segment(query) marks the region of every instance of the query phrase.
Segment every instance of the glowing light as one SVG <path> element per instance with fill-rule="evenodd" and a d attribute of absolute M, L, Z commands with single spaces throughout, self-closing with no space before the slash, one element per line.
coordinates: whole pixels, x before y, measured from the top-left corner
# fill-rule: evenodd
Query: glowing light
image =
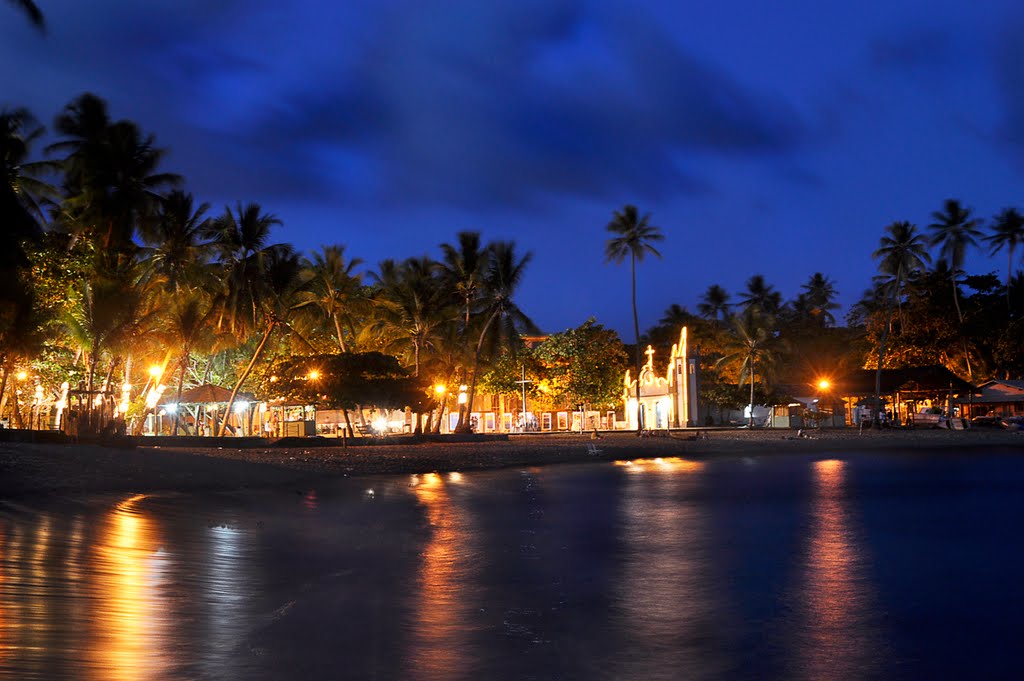
<path fill-rule="evenodd" d="M 178 405 L 176 404 L 168 404 L 164 406 L 167 413 L 172 414 L 176 413 Z"/>
<path fill-rule="evenodd" d="M 315 380 L 319 379 L 320 375 L 319 371 L 315 370 L 311 370 L 308 374 L 309 381 L 310 380 Z"/>
<path fill-rule="evenodd" d="M 817 385 L 819 389 L 824 390 L 828 390 L 831 386 L 831 382 L 827 379 L 820 379 Z"/>
<path fill-rule="evenodd" d="M 27 372 L 23 371 L 19 371 L 16 376 L 17 380 L 22 381 L 26 380 L 27 376 Z"/>
<path fill-rule="evenodd" d="M 240 401 L 235 403 L 233 408 L 236 414 L 240 414 L 245 412 L 249 407 L 249 401 Z"/>
<path fill-rule="evenodd" d="M 159 377 L 162 373 L 162 368 L 158 365 L 154 365 L 149 368 L 149 375 L 154 378 Z"/>
<path fill-rule="evenodd" d="M 269 381 L 272 383 L 277 382 L 278 378 L 277 376 L 273 375 L 271 375 Z"/>
<path fill-rule="evenodd" d="M 446 386 L 439 384 L 434 386 L 434 390 L 435 394 L 439 396 L 443 396 L 447 391 Z"/>
<path fill-rule="evenodd" d="M 377 417 L 372 423 L 374 430 L 378 432 L 383 432 L 387 430 L 388 425 L 387 420 L 383 417 Z"/>
<path fill-rule="evenodd" d="M 648 470 L 679 472 L 689 473 L 702 471 L 704 467 L 704 462 L 687 460 L 676 457 L 660 457 L 655 459 L 643 459 L 616 461 L 615 465 L 625 468 L 630 471 L 639 473 Z"/>
<path fill-rule="evenodd" d="M 449 473 L 449 481 L 454 483 L 458 483 L 462 481 L 462 473 L 455 471 Z"/>

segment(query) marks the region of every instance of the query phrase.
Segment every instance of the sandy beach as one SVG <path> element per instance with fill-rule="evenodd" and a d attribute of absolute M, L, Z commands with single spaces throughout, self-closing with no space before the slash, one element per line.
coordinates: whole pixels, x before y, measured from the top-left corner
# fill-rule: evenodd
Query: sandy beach
<path fill-rule="evenodd" d="M 506 441 L 400 444 L 394 441 L 356 447 L 328 446 L 247 448 L 158 447 L 142 446 L 127 448 L 96 445 L 0 443 L 0 498 L 16 498 L 39 494 L 78 494 L 224 490 L 293 485 L 304 489 L 330 478 L 366 475 L 480 470 L 577 462 L 662 457 L 678 457 L 699 460 L 713 457 L 758 456 L 801 453 L 827 455 L 833 452 L 882 451 L 890 452 L 987 450 L 1024 453 L 1024 432 L 978 429 L 964 432 L 940 430 L 877 431 L 833 430 L 810 431 L 803 437 L 790 430 L 710 430 L 703 438 L 695 432 L 678 432 L 641 438 L 631 433 L 603 433 L 596 439 L 590 434 L 512 436 Z"/>

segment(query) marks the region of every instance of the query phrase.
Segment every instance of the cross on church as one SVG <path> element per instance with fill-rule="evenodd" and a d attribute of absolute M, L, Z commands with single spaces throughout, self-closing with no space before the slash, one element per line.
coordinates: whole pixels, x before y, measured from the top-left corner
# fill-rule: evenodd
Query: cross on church
<path fill-rule="evenodd" d="M 648 357 L 647 364 L 653 367 L 653 355 L 656 353 L 652 346 L 649 345 L 645 353 Z"/>
<path fill-rule="evenodd" d="M 521 385 L 522 395 L 522 426 L 523 432 L 527 432 L 526 403 L 526 385 L 534 382 L 526 379 L 525 370 L 525 365 L 522 366 L 522 379 L 515 381 L 515 383 Z"/>

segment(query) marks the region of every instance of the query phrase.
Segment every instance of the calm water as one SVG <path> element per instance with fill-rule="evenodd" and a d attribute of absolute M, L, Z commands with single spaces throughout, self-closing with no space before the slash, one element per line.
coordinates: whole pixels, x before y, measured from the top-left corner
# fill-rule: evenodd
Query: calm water
<path fill-rule="evenodd" d="M 601 464 L 468 474 L 406 476 L 341 481 L 320 489 L 196 496 L 182 495 L 50 500 L 0 505 L 0 677 L 24 679 L 852 679 L 1023 678 L 1024 664 L 1018 651 L 1023 609 L 1024 456 L 1008 455 L 855 455 L 835 460 L 783 456 L 702 463 L 678 461 Z"/>

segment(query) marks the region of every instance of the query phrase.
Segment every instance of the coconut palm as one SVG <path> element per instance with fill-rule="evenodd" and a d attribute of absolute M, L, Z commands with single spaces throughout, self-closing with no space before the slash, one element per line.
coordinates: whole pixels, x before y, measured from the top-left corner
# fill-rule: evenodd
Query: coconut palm
<path fill-rule="evenodd" d="M 43 208 L 47 201 L 56 200 L 59 196 L 58 190 L 43 179 L 53 168 L 51 163 L 40 161 L 30 161 L 32 147 L 46 131 L 26 108 L 0 110 L 0 188 L 3 211 L 0 217 L 9 229 L 14 228 L 18 230 L 15 234 L 28 235 L 35 232 L 39 223 L 45 219 Z"/>
<path fill-rule="evenodd" d="M 774 331 L 774 318 L 765 314 L 761 308 L 752 305 L 740 313 L 730 316 L 731 335 L 726 345 L 726 352 L 714 365 L 738 364 L 737 384 L 740 385 L 749 380 L 749 426 L 753 428 L 754 422 L 753 414 L 755 375 L 759 370 L 764 377 L 768 374 L 775 360 L 779 342 Z"/>
<path fill-rule="evenodd" d="M 925 269 L 931 262 L 931 257 L 927 250 L 924 236 L 918 233 L 916 225 L 906 221 L 896 221 L 885 227 L 886 234 L 880 239 L 879 248 L 872 253 L 872 258 L 878 262 L 879 273 L 888 279 L 891 288 L 892 298 L 896 301 L 899 312 L 901 334 L 904 327 L 902 305 L 904 288 L 910 276 Z"/>
<path fill-rule="evenodd" d="M 968 247 L 977 245 L 977 239 L 982 237 L 981 221 L 970 217 L 970 209 L 963 207 L 957 199 L 946 199 L 943 211 L 932 212 L 932 216 L 935 221 L 928 226 L 933 232 L 930 244 L 940 246 L 940 257 L 948 263 L 950 271 L 950 281 L 953 293 L 953 299 L 961 328 L 963 324 L 963 316 L 959 302 L 957 276 L 961 273 L 966 251 Z M 969 376 L 973 381 L 973 369 L 965 338 L 963 340 L 963 350 Z"/>
<path fill-rule="evenodd" d="M 532 253 L 528 252 L 520 258 L 516 253 L 514 242 L 502 242 L 491 243 L 487 248 L 488 254 L 487 266 L 482 282 L 479 318 L 485 320 L 480 330 L 474 354 L 466 409 L 466 413 L 472 413 L 480 359 L 485 347 L 489 340 L 489 355 L 496 358 L 504 349 L 513 353 L 523 333 L 537 332 L 537 327 L 515 302 L 514 297 L 522 281 L 526 267 L 532 259 Z M 464 424 L 463 430 L 469 429 L 469 424 Z"/>
<path fill-rule="evenodd" d="M 1005 247 L 1008 253 L 1008 262 L 1006 284 L 1006 294 L 1008 311 L 1011 309 L 1010 293 L 1010 282 L 1013 271 L 1013 258 L 1016 247 L 1024 244 L 1024 218 L 1016 208 L 1006 208 L 997 215 L 991 227 L 991 234 L 983 239 L 991 245 L 990 255 L 995 255 Z"/>
<path fill-rule="evenodd" d="M 820 272 L 816 272 L 809 278 L 808 282 L 802 285 L 803 292 L 801 296 L 811 317 L 819 321 L 822 326 L 831 326 L 836 322 L 831 310 L 839 309 L 839 305 L 834 302 L 837 293 L 833 282 Z"/>
<path fill-rule="evenodd" d="M 948 263 L 950 268 L 950 277 L 954 302 L 960 323 L 963 324 L 963 316 L 960 308 L 957 281 L 957 276 L 961 273 L 967 248 L 973 246 L 977 246 L 977 239 L 982 238 L 981 220 L 970 217 L 970 209 L 964 207 L 957 199 L 946 199 L 943 210 L 932 213 L 933 223 L 928 225 L 932 233 L 930 245 L 940 247 L 940 257 Z"/>
<path fill-rule="evenodd" d="M 154 137 L 143 133 L 134 122 L 125 120 L 110 122 L 104 101 L 92 94 L 84 94 L 67 106 L 56 122 L 56 130 L 67 138 L 49 146 L 51 153 L 65 153 L 63 160 L 66 196 L 61 212 L 63 219 L 76 233 L 93 235 L 106 253 L 132 250 L 132 238 L 143 222 L 152 218 L 159 205 L 161 192 L 180 183 L 182 179 L 176 174 L 156 172 L 165 151 L 156 147 Z"/>
<path fill-rule="evenodd" d="M 202 285 L 209 252 L 209 244 L 203 241 L 203 235 L 209 233 L 209 221 L 204 215 L 209 208 L 209 203 L 203 203 L 196 207 L 192 195 L 180 190 L 174 190 L 161 200 L 158 212 L 153 221 L 147 225 L 142 234 L 143 242 L 150 245 L 143 253 L 143 258 L 149 267 L 151 275 L 161 277 L 166 289 L 171 292 L 193 285 Z"/>
<path fill-rule="evenodd" d="M 289 245 L 277 244 L 265 248 L 253 255 L 255 261 L 248 267 L 245 280 L 246 291 L 243 296 L 228 297 L 241 307 L 231 310 L 233 316 L 243 317 L 236 328 L 243 328 L 249 324 L 262 329 L 262 335 L 248 363 L 236 380 L 225 409 L 225 414 L 230 415 L 234 401 L 240 389 L 260 359 L 275 330 L 282 328 L 290 330 L 290 320 L 300 301 L 300 295 L 306 282 L 300 257 Z M 218 435 L 224 437 L 228 424 L 228 417 L 221 422 Z"/>
<path fill-rule="evenodd" d="M 764 276 L 760 274 L 756 274 L 747 279 L 745 292 L 740 294 L 741 299 L 740 304 L 744 312 L 754 309 L 763 315 L 774 316 L 779 312 L 782 306 L 782 296 L 771 285 L 766 283 Z"/>
<path fill-rule="evenodd" d="M 724 288 L 716 284 L 712 284 L 702 296 L 697 308 L 700 315 L 709 320 L 724 320 L 728 318 L 729 311 L 731 306 L 729 302 L 730 295 Z"/>
<path fill-rule="evenodd" d="M 19 9 L 28 18 L 32 25 L 41 31 L 45 31 L 45 19 L 43 13 L 33 0 L 9 0 L 9 2 Z"/>
<path fill-rule="evenodd" d="M 636 397 L 639 405 L 640 395 L 640 383 L 639 379 L 641 364 L 640 334 L 636 300 L 636 266 L 648 253 L 660 258 L 661 254 L 652 243 L 665 240 L 660 228 L 649 224 L 650 214 L 640 217 L 638 210 L 635 206 L 626 204 L 621 211 L 615 211 L 606 228 L 614 236 L 607 241 L 605 250 L 606 262 L 614 262 L 619 265 L 628 255 L 631 266 L 631 293 L 635 346 Z M 640 414 L 638 410 L 638 434 L 644 429 Z"/>
<path fill-rule="evenodd" d="M 361 275 L 355 274 L 354 269 L 363 263 L 358 257 L 345 261 L 345 247 L 341 245 L 321 246 L 320 251 L 313 253 L 313 261 L 306 263 L 305 268 L 308 283 L 300 298 L 299 308 L 313 307 L 334 328 L 336 341 L 341 352 L 349 352 L 343 331 L 343 321 L 350 320 L 346 325 L 351 333 L 351 307 L 356 304 L 361 287 Z"/>

